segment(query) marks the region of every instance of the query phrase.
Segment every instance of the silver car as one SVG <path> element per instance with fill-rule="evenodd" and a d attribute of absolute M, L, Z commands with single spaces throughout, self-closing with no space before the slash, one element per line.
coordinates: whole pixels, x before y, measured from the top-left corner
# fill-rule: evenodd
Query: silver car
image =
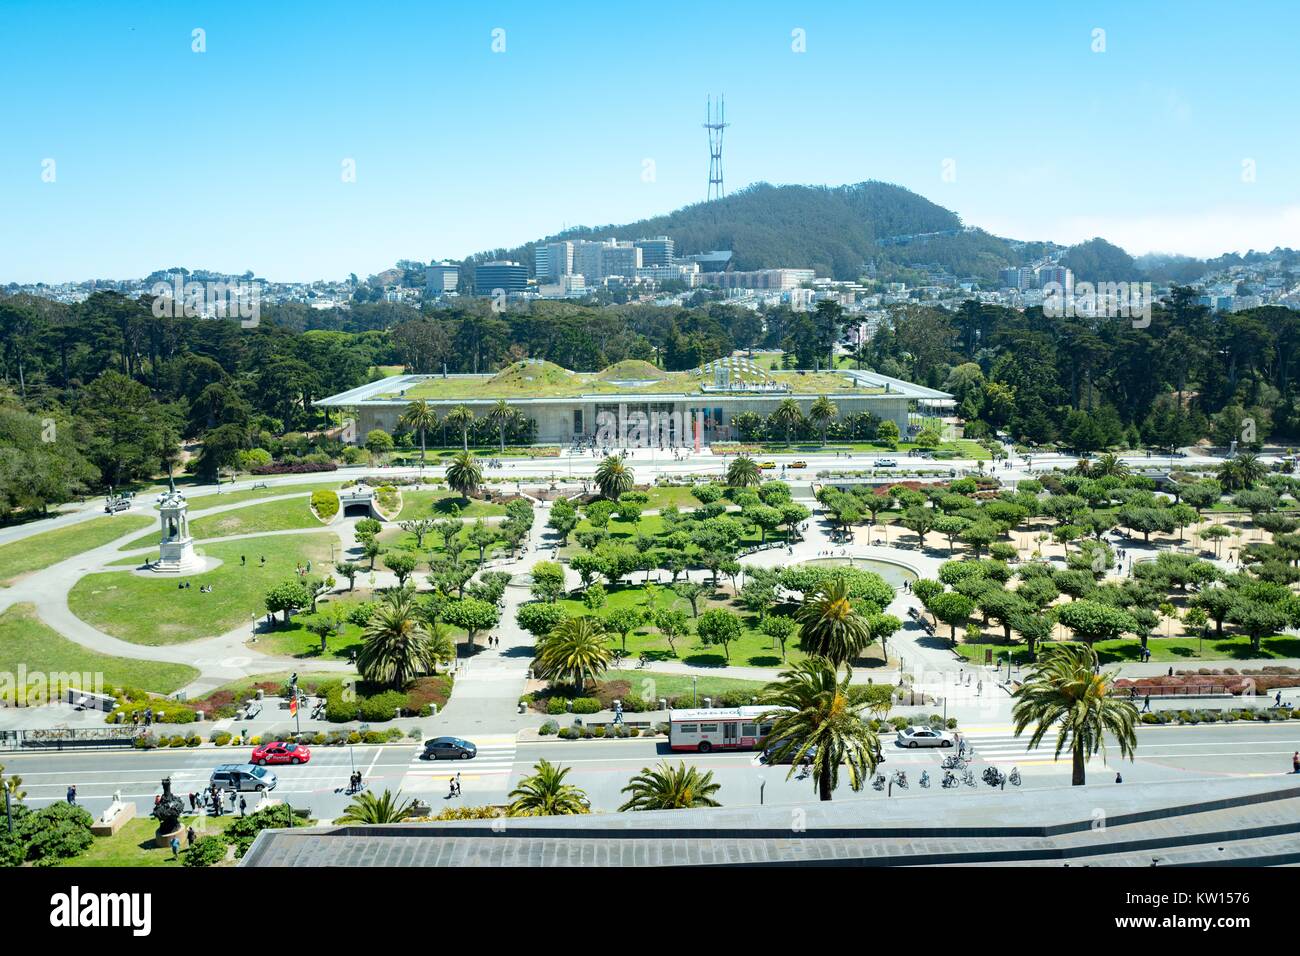
<path fill-rule="evenodd" d="M 955 744 L 952 736 L 942 731 L 926 726 L 911 726 L 897 732 L 897 745 L 908 748 L 929 747 L 951 747 Z"/>

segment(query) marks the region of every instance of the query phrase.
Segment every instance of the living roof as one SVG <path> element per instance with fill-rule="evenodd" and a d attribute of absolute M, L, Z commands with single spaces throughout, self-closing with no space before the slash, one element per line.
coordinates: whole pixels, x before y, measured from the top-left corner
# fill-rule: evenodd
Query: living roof
<path fill-rule="evenodd" d="M 705 394 L 792 395 L 881 394 L 884 388 L 862 385 L 843 373 L 779 370 L 756 374 L 748 369 L 732 369 L 731 380 L 750 387 L 731 390 L 715 388 L 715 373 L 712 366 L 688 371 L 668 372 L 642 361 L 628 360 L 596 373 L 575 373 L 548 362 L 516 362 L 492 376 L 394 377 L 391 386 L 374 390 L 367 398 L 373 400 L 486 400 L 520 398 L 575 398 L 588 395 L 701 395 Z M 773 390 L 756 391 L 753 386 L 767 383 Z"/>

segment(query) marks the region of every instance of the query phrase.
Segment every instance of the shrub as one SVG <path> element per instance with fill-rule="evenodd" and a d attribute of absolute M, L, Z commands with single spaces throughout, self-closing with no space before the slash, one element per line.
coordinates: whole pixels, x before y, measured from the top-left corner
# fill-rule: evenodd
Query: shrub
<path fill-rule="evenodd" d="M 202 836 L 185 850 L 182 857 L 183 866 L 194 867 L 206 867 L 211 866 L 223 860 L 227 851 L 227 842 L 220 836 L 216 835 Z"/>
<path fill-rule="evenodd" d="M 568 727 L 559 729 L 557 736 L 562 739 L 569 740 L 575 739 L 578 735 L 576 729 L 571 727 Z"/>
<path fill-rule="evenodd" d="M 601 709 L 600 701 L 595 698 L 586 697 L 582 698 L 577 698 L 572 701 L 572 712 L 576 714 L 593 714 L 599 712 Z"/>
<path fill-rule="evenodd" d="M 151 733 L 145 733 L 134 738 L 133 745 L 139 749 L 153 749 L 159 747 L 159 738 Z"/>
<path fill-rule="evenodd" d="M 552 697 L 547 700 L 546 711 L 548 715 L 561 715 L 567 712 L 566 700 L 561 697 Z"/>
<path fill-rule="evenodd" d="M 949 717 L 946 722 L 947 729 L 952 730 L 956 729 L 958 725 L 957 717 Z"/>
<path fill-rule="evenodd" d="M 1159 721 L 1156 713 L 1148 712 L 1140 714 L 1140 719 L 1143 724 L 1157 724 Z"/>
<path fill-rule="evenodd" d="M 339 507 L 339 500 L 334 491 L 321 489 L 312 492 L 310 499 L 311 508 L 322 521 L 329 521 L 337 514 Z"/>
<path fill-rule="evenodd" d="M 639 729 L 634 727 L 629 727 L 631 728 L 627 728 L 627 736 L 632 737 L 638 737 L 641 733 Z"/>
<path fill-rule="evenodd" d="M 553 720 L 548 720 L 539 727 L 539 735 L 546 736 L 555 735 L 559 730 L 558 723 Z"/>
<path fill-rule="evenodd" d="M 77 856 L 92 846 L 93 838 L 90 829 L 94 819 L 85 809 L 65 803 L 57 803 L 31 812 L 23 817 L 14 835 L 26 845 L 26 858 L 41 866 L 50 865 L 60 860 Z"/>
<path fill-rule="evenodd" d="M 591 730 L 592 735 L 597 738 L 603 738 L 607 736 L 606 730 L 605 726 L 601 725 L 593 728 Z M 608 736 L 614 736 L 612 733 Z"/>
<path fill-rule="evenodd" d="M 230 743 L 231 736 L 228 732 L 222 731 L 214 731 L 209 738 L 211 742 L 218 746 L 225 746 Z"/>
<path fill-rule="evenodd" d="M 408 732 L 407 736 L 412 740 L 419 741 L 423 739 L 423 732 L 421 728 L 417 726 L 418 727 L 412 727 Z"/>

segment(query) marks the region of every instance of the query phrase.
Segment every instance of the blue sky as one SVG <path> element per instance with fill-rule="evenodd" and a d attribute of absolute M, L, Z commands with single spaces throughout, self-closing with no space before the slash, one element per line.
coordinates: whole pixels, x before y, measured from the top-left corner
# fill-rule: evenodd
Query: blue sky
<path fill-rule="evenodd" d="M 1294 54 L 1300 11 L 1295 2 L 963 3 L 541 3 L 44 2 L 0 1 L 0 282 L 130 277 L 175 264 L 288 280 L 370 274 L 402 258 L 457 257 L 550 234 L 566 226 L 631 221 L 705 198 L 708 161 L 703 119 L 706 95 L 725 91 L 729 121 L 724 154 L 728 190 L 753 182 L 836 184 L 876 179 L 904 185 L 1000 235 L 1072 242 L 1102 234 L 1135 253 L 1155 250 L 1204 255 L 1300 242 L 1300 66 Z M 206 31 L 206 53 L 191 51 L 195 28 Z M 343 161 L 355 160 L 356 182 L 342 182 Z M 493 29 L 504 30 L 505 52 L 493 53 Z M 796 28 L 806 35 L 806 53 L 791 50 Z M 1105 52 L 1092 52 L 1097 28 L 1105 31 Z"/>

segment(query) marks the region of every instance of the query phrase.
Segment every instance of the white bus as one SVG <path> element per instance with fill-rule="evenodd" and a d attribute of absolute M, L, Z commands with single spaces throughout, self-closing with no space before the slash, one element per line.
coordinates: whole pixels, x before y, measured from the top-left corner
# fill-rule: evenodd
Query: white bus
<path fill-rule="evenodd" d="M 744 750 L 757 748 L 761 740 L 771 729 L 772 724 L 770 720 L 760 724 L 757 717 L 774 708 L 757 706 L 744 706 L 732 708 L 703 708 L 672 710 L 669 715 L 669 741 L 671 750 L 706 753 L 715 750 Z"/>

